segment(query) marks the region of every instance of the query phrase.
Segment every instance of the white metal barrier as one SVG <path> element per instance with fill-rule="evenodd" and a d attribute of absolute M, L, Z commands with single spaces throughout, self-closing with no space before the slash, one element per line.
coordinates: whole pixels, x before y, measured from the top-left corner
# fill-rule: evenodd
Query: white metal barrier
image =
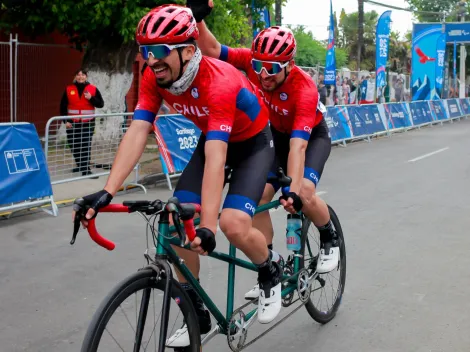
<path fill-rule="evenodd" d="M 70 116 L 56 116 L 47 121 L 45 136 L 45 153 L 52 185 L 109 175 L 119 145 L 128 127 L 127 118 L 133 115 L 132 113 L 115 113 L 113 114 L 105 114 L 83 115 L 79 118 L 92 119 L 87 122 L 73 122 Z M 124 185 L 125 190 L 130 186 L 140 187 L 146 193 L 146 188 L 138 183 L 139 177 L 140 164 L 138 162 L 134 168 L 135 176 L 134 181 Z"/>

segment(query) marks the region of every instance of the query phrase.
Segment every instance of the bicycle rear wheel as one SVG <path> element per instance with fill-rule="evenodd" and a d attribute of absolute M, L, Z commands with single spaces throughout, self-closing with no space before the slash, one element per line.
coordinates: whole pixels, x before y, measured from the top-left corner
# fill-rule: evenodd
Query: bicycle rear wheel
<path fill-rule="evenodd" d="M 318 275 L 317 279 L 313 281 L 310 298 L 306 304 L 306 308 L 311 317 L 319 323 L 324 324 L 332 320 L 335 316 L 340 305 L 345 286 L 346 274 L 346 251 L 344 238 L 341 226 L 338 217 L 332 208 L 328 206 L 331 220 L 338 237 L 340 253 L 339 263 L 337 269 L 325 274 Z M 320 236 L 316 227 L 308 218 L 304 217 L 303 220 L 302 230 L 300 267 L 307 269 L 310 276 L 315 272 L 320 249 Z"/>
<path fill-rule="evenodd" d="M 158 351 L 159 336 L 162 310 L 163 294 L 165 287 L 165 279 L 157 279 L 155 271 L 148 269 L 143 269 L 131 275 L 116 286 L 103 301 L 95 313 L 89 326 L 82 345 L 81 352 L 134 351 Z M 182 349 L 165 348 L 165 351 L 200 352 L 201 344 L 197 317 L 190 299 L 177 281 L 173 280 L 172 284 L 170 312 L 166 339 L 170 336 L 185 323 L 187 323 L 190 340 L 190 346 Z M 142 343 L 137 343 L 138 339 L 136 332 L 143 325 L 143 332 L 140 339 Z M 159 312 L 156 311 L 156 305 L 159 306 Z M 176 315 L 176 322 L 172 321 Z M 176 323 L 180 317 L 180 324 Z M 153 303 L 153 309 L 150 308 Z"/>

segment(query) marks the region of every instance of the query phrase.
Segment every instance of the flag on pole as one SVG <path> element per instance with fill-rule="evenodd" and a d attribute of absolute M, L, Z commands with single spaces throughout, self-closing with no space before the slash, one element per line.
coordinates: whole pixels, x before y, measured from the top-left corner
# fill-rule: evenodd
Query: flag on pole
<path fill-rule="evenodd" d="M 326 65 L 325 70 L 324 81 L 325 85 L 332 85 L 336 84 L 336 70 L 335 47 L 335 40 L 334 35 L 335 31 L 333 9 L 332 4 L 332 0 L 330 0 L 330 15 L 329 34 L 327 51 L 326 58 Z"/>

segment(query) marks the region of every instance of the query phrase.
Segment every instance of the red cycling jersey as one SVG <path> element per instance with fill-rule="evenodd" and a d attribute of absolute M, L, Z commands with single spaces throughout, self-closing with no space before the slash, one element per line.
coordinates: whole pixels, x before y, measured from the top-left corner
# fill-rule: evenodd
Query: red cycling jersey
<path fill-rule="evenodd" d="M 177 111 L 193 122 L 202 132 L 206 136 L 206 140 L 221 140 L 227 142 L 238 142 L 246 140 L 256 135 L 264 129 L 268 122 L 269 113 L 262 101 L 261 93 L 243 74 L 230 64 L 212 58 L 202 57 L 198 72 L 191 86 L 182 95 L 173 95 L 169 91 L 158 86 L 154 73 L 150 67 L 146 68 L 141 81 L 139 100 L 134 113 L 134 120 L 143 120 L 153 123 L 163 99 Z"/>
<path fill-rule="evenodd" d="M 318 109 L 319 97 L 317 88 L 310 76 L 296 66 L 294 66 L 284 83 L 272 92 L 264 91 L 262 87 L 257 74 L 252 68 L 251 61 L 251 53 L 250 49 L 240 48 L 230 48 L 222 45 L 220 59 L 229 63 L 237 68 L 246 72 L 249 79 L 259 87 L 263 92 L 264 100 L 270 111 L 269 119 L 273 127 L 280 132 L 290 134 L 292 138 L 301 138 L 309 141 L 311 130 L 323 120 L 323 113 Z"/>

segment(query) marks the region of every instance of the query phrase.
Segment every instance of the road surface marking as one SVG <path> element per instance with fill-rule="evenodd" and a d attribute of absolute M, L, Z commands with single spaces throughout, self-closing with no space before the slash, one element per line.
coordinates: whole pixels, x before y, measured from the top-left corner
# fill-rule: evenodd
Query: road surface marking
<path fill-rule="evenodd" d="M 449 147 L 445 147 L 445 148 L 440 149 L 424 155 L 418 157 L 410 160 L 407 161 L 409 162 L 415 162 L 431 156 L 447 150 L 449 149 Z"/>

